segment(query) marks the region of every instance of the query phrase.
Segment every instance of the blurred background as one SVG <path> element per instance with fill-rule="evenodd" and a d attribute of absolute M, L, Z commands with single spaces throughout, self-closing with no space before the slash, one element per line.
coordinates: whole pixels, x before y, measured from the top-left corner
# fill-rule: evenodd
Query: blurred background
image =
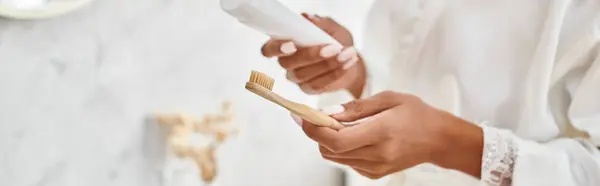
<path fill-rule="evenodd" d="M 316 98 L 308 96 L 291 83 L 285 80 L 284 72 L 274 60 L 262 58 L 260 48 L 267 37 L 242 25 L 221 10 L 217 0 L 96 0 L 71 13 L 47 19 L 33 20 L 0 18 L 0 186 L 176 186 L 199 185 L 198 174 L 194 167 L 177 172 L 168 184 L 161 180 L 161 165 L 166 161 L 164 137 L 155 124 L 146 119 L 154 112 L 180 112 L 201 116 L 206 113 L 218 112 L 222 101 L 232 101 L 236 114 L 236 122 L 242 126 L 240 134 L 223 145 L 218 151 L 219 174 L 212 186 L 341 186 L 348 182 L 340 170 L 321 159 L 316 145 L 311 142 L 292 121 L 288 112 L 248 92 L 243 88 L 251 70 L 259 70 L 276 78 L 275 91 L 293 100 L 316 105 Z M 356 44 L 360 44 L 361 24 L 372 0 L 281 0 L 293 10 L 331 16 L 354 32 Z"/>

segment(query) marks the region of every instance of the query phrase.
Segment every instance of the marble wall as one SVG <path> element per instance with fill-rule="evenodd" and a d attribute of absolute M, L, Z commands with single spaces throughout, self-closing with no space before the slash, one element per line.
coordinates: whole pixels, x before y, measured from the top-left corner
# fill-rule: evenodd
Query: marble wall
<path fill-rule="evenodd" d="M 219 9 L 217 0 L 98 0 L 83 9 L 68 15 L 47 20 L 27 21 L 0 19 L 0 186 L 151 186 L 168 185 L 161 181 L 161 168 L 165 161 L 163 137 L 156 125 L 144 118 L 155 111 L 180 111 L 200 116 L 204 113 L 218 111 L 221 101 L 232 100 L 237 112 L 237 121 L 243 126 L 240 135 L 223 146 L 219 151 L 220 174 L 214 185 L 225 186 L 330 186 L 342 184 L 341 173 L 320 158 L 316 146 L 293 124 L 287 112 L 245 91 L 243 87 L 251 69 L 263 71 L 278 79 L 274 90 L 291 99 L 314 104 L 316 99 L 305 95 L 295 86 L 285 80 L 284 73 L 274 61 L 260 57 L 259 47 L 267 38 L 237 23 Z M 369 3 L 362 0 L 288 0 L 284 2 L 297 10 L 309 10 L 332 15 L 359 34 L 361 18 Z M 197 185 L 195 169 L 183 169 L 173 185 Z"/>

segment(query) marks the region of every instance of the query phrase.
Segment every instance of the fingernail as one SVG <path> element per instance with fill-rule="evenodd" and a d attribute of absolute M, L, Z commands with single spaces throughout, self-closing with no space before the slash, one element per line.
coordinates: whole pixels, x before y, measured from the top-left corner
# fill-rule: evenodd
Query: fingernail
<path fill-rule="evenodd" d="M 302 126 L 302 122 L 303 122 L 302 118 L 292 113 L 290 113 L 290 114 L 292 118 L 297 124 L 297 125 Z"/>
<path fill-rule="evenodd" d="M 280 49 L 283 54 L 291 54 L 296 52 L 297 50 L 296 46 L 295 45 L 292 41 L 288 42 L 287 42 L 281 45 Z"/>
<path fill-rule="evenodd" d="M 356 64 L 359 60 L 359 57 L 357 56 L 355 56 L 352 58 L 343 65 L 343 69 L 346 70 L 350 68 Z"/>
<path fill-rule="evenodd" d="M 306 88 L 305 90 L 307 94 L 311 94 L 311 95 L 319 93 L 319 91 L 314 89 L 310 87 Z"/>
<path fill-rule="evenodd" d="M 321 57 L 327 58 L 332 57 L 340 53 L 343 47 L 340 45 L 336 44 L 332 44 L 322 48 L 322 50 L 320 52 Z"/>
<path fill-rule="evenodd" d="M 355 56 L 357 55 L 357 50 L 353 47 L 351 47 L 344 50 L 338 55 L 337 60 L 344 63 L 347 62 Z"/>
<path fill-rule="evenodd" d="M 308 94 L 310 94 L 314 93 L 314 91 L 311 86 L 304 84 L 302 85 L 300 85 L 300 87 L 302 91 Z"/>
<path fill-rule="evenodd" d="M 296 82 L 298 80 L 295 76 L 293 72 L 292 73 L 291 71 L 287 73 L 286 76 L 287 79 L 293 82 Z"/>
<path fill-rule="evenodd" d="M 338 114 L 344 112 L 345 109 L 344 108 L 342 105 L 331 105 L 333 106 L 329 106 L 321 109 L 321 111 L 328 115 Z"/>
<path fill-rule="evenodd" d="M 307 15 L 309 19 L 314 20 L 318 18 L 315 16 L 315 15 L 309 14 Z"/>

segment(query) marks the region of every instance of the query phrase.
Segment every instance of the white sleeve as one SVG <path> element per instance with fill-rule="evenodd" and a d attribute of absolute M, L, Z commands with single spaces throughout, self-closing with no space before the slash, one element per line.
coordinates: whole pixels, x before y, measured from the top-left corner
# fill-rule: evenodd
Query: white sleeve
<path fill-rule="evenodd" d="M 482 180 L 490 185 L 532 186 L 536 185 L 553 186 L 600 186 L 600 152 L 598 148 L 600 144 L 600 44 L 596 44 L 591 59 L 595 59 L 585 65 L 577 77 L 565 80 L 565 85 L 571 100 L 568 106 L 568 119 L 573 126 L 579 130 L 587 132 L 590 138 L 563 138 L 544 143 L 540 143 L 519 138 L 509 131 L 483 126 L 484 132 L 484 153 L 482 159 Z"/>
<path fill-rule="evenodd" d="M 367 75 L 367 79 L 366 84 L 361 95 L 362 98 L 368 97 L 386 89 L 388 84 L 391 66 L 390 64 L 397 49 L 394 44 L 396 40 L 396 34 L 394 34 L 393 11 L 392 6 L 389 1 L 383 0 L 379 0 L 374 3 L 371 11 L 368 15 L 367 21 L 365 25 L 365 31 L 364 42 L 359 50 L 360 50 L 366 67 Z"/>

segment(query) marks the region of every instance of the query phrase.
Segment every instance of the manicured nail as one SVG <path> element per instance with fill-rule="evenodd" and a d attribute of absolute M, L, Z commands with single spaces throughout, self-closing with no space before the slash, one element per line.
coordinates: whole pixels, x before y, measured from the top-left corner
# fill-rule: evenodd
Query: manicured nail
<path fill-rule="evenodd" d="M 303 85 L 300 85 L 300 87 L 302 90 L 304 92 L 308 94 L 312 94 L 314 93 L 314 89 L 309 85 L 305 84 L 301 84 Z"/>
<path fill-rule="evenodd" d="M 321 57 L 328 58 L 332 57 L 340 53 L 343 47 L 341 45 L 335 44 L 331 44 L 321 49 L 320 53 Z"/>
<path fill-rule="evenodd" d="M 355 56 L 357 55 L 357 50 L 353 47 L 351 47 L 344 50 L 338 55 L 337 60 L 344 63 L 347 62 Z"/>
<path fill-rule="evenodd" d="M 294 82 L 296 82 L 298 80 L 295 76 L 293 72 L 289 71 L 286 73 L 286 78 L 291 81 Z"/>
<path fill-rule="evenodd" d="M 342 105 L 331 105 L 333 106 L 329 106 L 321 109 L 319 109 L 323 112 L 328 115 L 338 114 L 344 112 L 345 109 L 344 108 Z"/>
<path fill-rule="evenodd" d="M 291 116 L 294 121 L 300 126 L 302 126 L 302 122 L 303 122 L 302 118 L 292 113 L 290 113 Z"/>
<path fill-rule="evenodd" d="M 348 69 L 355 65 L 359 60 L 359 57 L 357 56 L 355 56 L 353 57 L 343 65 L 343 69 L 347 70 Z"/>
<path fill-rule="evenodd" d="M 307 88 L 306 93 L 313 95 L 313 94 L 317 94 L 321 91 L 317 90 L 316 90 L 312 88 Z"/>
<path fill-rule="evenodd" d="M 296 52 L 297 50 L 296 46 L 295 45 L 292 41 L 288 42 L 287 42 L 281 45 L 280 50 L 283 54 L 292 54 Z"/>

